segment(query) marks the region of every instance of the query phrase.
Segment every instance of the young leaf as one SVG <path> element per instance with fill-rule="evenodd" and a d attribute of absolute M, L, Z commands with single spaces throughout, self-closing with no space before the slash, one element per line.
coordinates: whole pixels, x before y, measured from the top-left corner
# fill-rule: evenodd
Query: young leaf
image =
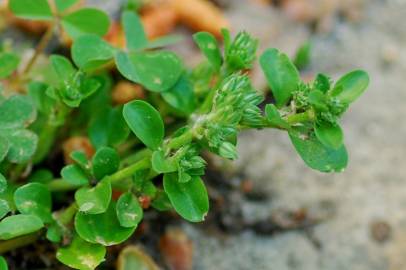
<path fill-rule="evenodd" d="M 55 0 L 55 3 L 58 11 L 61 12 L 62 12 L 73 6 L 79 0 Z"/>
<path fill-rule="evenodd" d="M 315 111 L 321 111 L 325 112 L 329 110 L 329 109 L 327 105 L 327 98 L 325 94 L 322 91 L 318 90 L 314 90 L 310 92 L 308 98 L 309 103 L 317 110 Z"/>
<path fill-rule="evenodd" d="M 122 23 L 126 39 L 127 48 L 130 50 L 139 50 L 144 48 L 147 46 L 148 42 L 142 23 L 139 17 L 135 12 L 129 11 L 125 11 L 122 16 Z"/>
<path fill-rule="evenodd" d="M 339 149 L 343 144 L 343 136 L 344 138 L 343 132 L 341 128 L 338 124 L 332 124 L 328 122 L 321 122 L 323 123 L 319 123 L 315 124 L 315 133 L 318 139 L 324 146 L 335 149 Z"/>
<path fill-rule="evenodd" d="M 6 134 L 10 144 L 10 147 L 7 156 L 8 160 L 13 163 L 23 163 L 29 160 L 34 154 L 36 150 L 38 142 L 38 136 L 34 133 L 28 130 L 22 129 L 18 129 L 13 131 L 7 130 Z"/>
<path fill-rule="evenodd" d="M 29 176 L 28 181 L 30 182 L 34 182 L 38 183 L 47 184 L 53 180 L 54 179 L 53 174 L 50 170 L 44 169 L 40 169 L 35 171 Z"/>
<path fill-rule="evenodd" d="M 36 114 L 35 107 L 31 99 L 27 96 L 18 95 L 14 95 L 0 104 L 0 129 L 13 129 L 27 126 L 33 122 L 36 118 Z"/>
<path fill-rule="evenodd" d="M 183 71 L 183 65 L 177 55 L 172 52 L 166 51 L 158 51 L 156 52 L 149 52 L 129 53 L 127 54 L 123 52 L 117 53 L 115 57 L 117 68 L 123 76 L 132 81 L 140 84 L 149 90 L 155 92 L 163 92 L 173 87 L 178 80 Z"/>
<path fill-rule="evenodd" d="M 312 134 L 308 135 L 304 134 L 303 130 L 297 129 L 292 129 L 289 133 L 290 138 L 296 150 L 307 165 L 312 168 L 319 171 L 324 172 L 339 172 L 343 170 L 347 166 L 348 158 L 347 152 L 345 147 L 343 144 L 339 149 L 334 149 L 326 147 Z"/>
<path fill-rule="evenodd" d="M 113 108 L 107 107 L 96 115 L 90 124 L 88 132 L 91 141 L 93 145 L 97 148 L 104 146 L 115 146 L 125 141 L 128 136 L 130 131 L 123 117 L 122 111 L 122 107 L 117 107 Z"/>
<path fill-rule="evenodd" d="M 166 173 L 173 172 L 177 170 L 177 166 L 176 166 L 175 162 L 172 161 L 165 158 L 164 152 L 161 150 L 156 150 L 158 151 L 154 151 L 152 157 L 151 161 L 152 167 L 156 173 Z"/>
<path fill-rule="evenodd" d="M 72 63 L 66 57 L 58 55 L 51 55 L 50 57 L 50 61 L 54 70 L 61 81 L 66 81 L 70 80 L 72 76 L 76 73 L 77 70 L 73 67 Z"/>
<path fill-rule="evenodd" d="M 274 125 L 280 128 L 287 129 L 291 128 L 290 127 L 290 126 L 280 115 L 275 105 L 271 104 L 267 104 L 265 108 L 265 112 L 268 122 L 272 125 Z"/>
<path fill-rule="evenodd" d="M 94 34 L 100 36 L 106 35 L 110 25 L 110 21 L 108 15 L 101 11 L 97 9 L 91 8 L 84 8 L 73 12 L 63 17 L 61 21 L 65 31 L 74 39 L 86 34 Z"/>
<path fill-rule="evenodd" d="M 292 92 L 296 90 L 300 81 L 300 77 L 298 72 L 295 66 L 290 60 L 286 54 L 280 52 L 276 49 L 268 49 L 261 55 L 260 60 L 260 64 L 265 75 L 269 85 L 276 100 L 276 106 L 280 107 L 286 104 L 290 99 L 292 95 Z"/>
<path fill-rule="evenodd" d="M 136 197 L 132 193 L 128 192 L 120 196 L 119 200 L 117 202 L 116 209 L 117 217 L 121 226 L 126 227 L 133 227 L 137 226 L 142 219 L 143 215 L 143 211 Z"/>
<path fill-rule="evenodd" d="M 111 185 L 109 179 L 106 178 L 100 181 L 94 188 L 84 187 L 76 191 L 75 195 L 75 199 L 79 207 L 79 211 L 88 214 L 93 214 L 91 215 L 103 213 L 107 210 L 111 199 L 112 192 Z"/>
<path fill-rule="evenodd" d="M 120 159 L 118 154 L 113 148 L 107 147 L 100 147 L 95 154 L 92 159 L 93 171 L 94 176 L 99 180 L 104 179 L 102 178 L 106 176 L 114 173 L 118 170 L 120 163 Z"/>
<path fill-rule="evenodd" d="M 97 243 L 101 244 L 105 246 L 110 246 L 118 244 L 128 239 L 133 233 L 136 227 L 136 226 L 128 228 L 121 226 L 117 217 L 116 210 L 116 204 L 112 201 L 106 212 L 99 214 L 92 215 L 81 212 L 77 212 L 75 219 L 75 228 L 77 233 L 85 240 L 91 243 Z"/>
<path fill-rule="evenodd" d="M 20 236 L 32 233 L 41 229 L 44 225 L 40 218 L 34 215 L 19 214 L 4 218 L 0 223 L 0 240 L 8 240 Z"/>
<path fill-rule="evenodd" d="M 11 75 L 17 68 L 20 61 L 20 59 L 17 54 L 4 52 L 2 53 L 0 53 L 0 79 L 3 79 Z"/>
<path fill-rule="evenodd" d="M 72 46 L 71 52 L 74 63 L 84 71 L 90 71 L 99 68 L 107 63 L 114 58 L 114 54 L 116 49 L 109 44 L 100 37 L 96 35 L 83 35 L 75 40 Z"/>
<path fill-rule="evenodd" d="M 64 167 L 61 171 L 61 175 L 63 179 L 72 184 L 79 187 L 88 184 L 89 182 L 88 178 L 85 172 L 79 166 L 75 164 L 71 164 Z"/>
<path fill-rule="evenodd" d="M 190 81 L 186 73 L 184 73 L 180 78 L 176 84 L 169 90 L 161 93 L 164 100 L 177 110 L 185 114 L 190 114 L 195 110 L 196 106 L 196 99 L 192 83 Z"/>
<path fill-rule="evenodd" d="M 15 191 L 14 196 L 14 201 L 17 208 L 20 213 L 25 214 L 29 214 L 34 215 L 40 218 L 44 223 L 48 223 L 52 220 L 51 211 L 52 202 L 51 195 L 48 189 L 45 185 L 38 183 L 30 183 L 20 187 Z"/>
<path fill-rule="evenodd" d="M 316 78 L 314 84 L 314 88 L 315 88 L 320 91 L 324 93 L 327 93 L 330 88 L 330 79 L 327 75 L 320 73 L 319 73 Z"/>
<path fill-rule="evenodd" d="M 296 53 L 293 61 L 296 67 L 300 70 L 301 70 L 307 67 L 309 64 L 311 60 L 311 44 L 310 42 L 306 42 L 301 46 L 299 47 Z"/>
<path fill-rule="evenodd" d="M 61 262 L 66 265 L 72 268 L 82 270 L 94 270 L 99 264 L 103 262 L 106 253 L 106 249 L 103 245 L 89 243 L 85 241 L 78 236 L 74 236 L 72 243 L 68 246 L 59 248 L 56 254 L 56 258 Z"/>
<path fill-rule="evenodd" d="M 356 100 L 366 89 L 369 83 L 369 78 L 368 74 L 364 71 L 360 70 L 355 70 L 345 75 L 338 80 L 335 85 L 330 94 L 333 97 L 337 98 L 341 103 L 349 104 Z"/>
<path fill-rule="evenodd" d="M 217 72 L 220 68 L 222 64 L 222 58 L 218 43 L 215 37 L 211 34 L 207 32 L 200 32 L 193 35 L 193 38 L 196 43 L 200 49 L 207 58 Z"/>
<path fill-rule="evenodd" d="M 50 20 L 53 18 L 51 10 L 47 0 L 9 0 L 9 7 L 13 14 L 18 17 L 33 20 Z"/>
<path fill-rule="evenodd" d="M 158 111 L 148 103 L 144 101 L 139 100 L 135 100 L 125 105 L 123 111 L 123 116 L 127 123 L 130 128 L 139 139 L 149 148 L 155 150 L 162 144 L 164 136 L 164 126 L 163 121 Z"/>
<path fill-rule="evenodd" d="M 198 222 L 203 221 L 209 209 L 209 204 L 207 191 L 203 182 L 199 177 L 194 177 L 186 183 L 180 183 L 177 177 L 177 173 L 164 174 L 164 189 L 177 213 L 187 220 L 193 222 Z"/>

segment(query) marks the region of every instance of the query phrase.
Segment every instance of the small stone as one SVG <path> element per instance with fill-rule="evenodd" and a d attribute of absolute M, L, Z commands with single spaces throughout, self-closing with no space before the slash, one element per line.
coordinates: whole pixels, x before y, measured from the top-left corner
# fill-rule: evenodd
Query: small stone
<path fill-rule="evenodd" d="M 391 238 L 392 230 L 391 226 L 385 221 L 379 220 L 375 220 L 377 221 L 373 221 L 370 225 L 370 232 L 372 239 L 379 243 L 384 243 L 388 241 Z"/>

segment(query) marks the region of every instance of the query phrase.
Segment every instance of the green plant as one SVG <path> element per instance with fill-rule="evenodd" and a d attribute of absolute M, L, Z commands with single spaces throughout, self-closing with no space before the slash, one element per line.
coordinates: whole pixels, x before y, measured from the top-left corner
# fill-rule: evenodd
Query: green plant
<path fill-rule="evenodd" d="M 191 222 L 203 221 L 209 210 L 209 197 L 201 177 L 207 164 L 201 155 L 203 151 L 211 152 L 231 160 L 238 158 L 236 145 L 239 131 L 247 129 L 275 128 L 287 132 L 296 150 L 309 167 L 324 172 L 340 172 L 347 166 L 347 153 L 339 120 L 350 104 L 356 100 L 368 86 L 369 78 L 364 71 L 357 70 L 344 75 L 335 83 L 326 75 L 320 73 L 312 83 L 301 82 L 298 70 L 288 57 L 276 49 L 269 49 L 262 53 L 259 60 L 275 102 L 266 105 L 263 112 L 259 106 L 265 99 L 252 85 L 248 73 L 255 61 L 258 41 L 245 32 L 240 32 L 233 39 L 227 30 L 223 30 L 224 52 L 212 34 L 202 32 L 194 35 L 194 40 L 207 59 L 190 71 L 175 53 L 157 48 L 165 44 L 166 40 L 151 41 L 147 39 L 138 16 L 130 11 L 124 11 L 122 19 L 126 40 L 126 48 L 122 49 L 114 47 L 101 38 L 108 28 L 108 17 L 100 11 L 86 8 L 72 11 L 70 7 L 77 1 L 55 1 L 51 9 L 46 0 L 9 0 L 10 8 L 16 16 L 33 20 L 39 19 L 51 22 L 33 57 L 23 69 L 19 68 L 19 56 L 9 47 L 4 47 L 0 53 L 0 75 L 4 80 L 0 104 L 0 253 L 34 241 L 45 233 L 46 238 L 59 247 L 56 256 L 62 263 L 77 269 L 93 269 L 103 261 L 107 246 L 117 245 L 130 237 L 143 217 L 143 210 L 138 198 L 147 196 L 151 201 L 151 207 L 159 211 L 175 210 L 179 215 Z M 60 177 L 56 180 L 44 161 L 61 141 L 75 134 L 87 134 L 96 150 L 92 158 L 79 151 L 70 152 L 71 163 L 61 167 Z M 122 106 L 112 106 L 110 91 L 113 83 L 109 71 L 112 66 L 116 66 L 121 75 L 128 80 L 141 85 L 150 92 L 146 100 L 134 100 Z M 61 55 L 50 55 L 48 62 L 41 70 L 50 76 L 39 76 L 32 69 L 54 32 L 63 28 L 74 40 L 71 50 L 72 61 Z M 55 209 L 53 199 L 66 207 Z M 74 190 L 74 199 L 65 196 Z M 113 192 L 121 194 L 117 199 L 112 197 Z"/>

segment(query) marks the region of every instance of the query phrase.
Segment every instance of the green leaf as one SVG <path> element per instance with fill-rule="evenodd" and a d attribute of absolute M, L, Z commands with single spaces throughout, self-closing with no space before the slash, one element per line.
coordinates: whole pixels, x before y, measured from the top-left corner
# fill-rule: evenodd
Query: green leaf
<path fill-rule="evenodd" d="M 260 64 L 268 82 L 268 84 L 271 89 L 276 101 L 276 106 L 280 107 L 286 104 L 290 99 L 292 95 L 292 92 L 296 90 L 300 81 L 300 77 L 298 72 L 296 68 L 287 55 L 278 51 L 277 49 L 268 49 L 261 55 L 260 60 Z"/>
<path fill-rule="evenodd" d="M 34 215 L 40 218 L 44 223 L 48 223 L 52 220 L 51 211 L 52 203 L 51 194 L 46 186 L 40 183 L 30 183 L 20 187 L 15 191 L 14 196 L 14 201 L 17 208 L 20 213 Z"/>
<path fill-rule="evenodd" d="M 50 241 L 54 243 L 60 243 L 62 239 L 63 235 L 63 230 L 61 226 L 55 221 L 54 222 L 50 224 L 47 228 L 46 238 Z"/>
<path fill-rule="evenodd" d="M 209 203 L 207 191 L 203 182 L 199 177 L 194 177 L 186 183 L 180 183 L 177 178 L 177 173 L 173 173 L 169 174 L 165 174 L 163 183 L 164 185 L 164 189 L 177 213 L 187 220 L 192 222 L 196 222 L 203 221 L 209 209 Z"/>
<path fill-rule="evenodd" d="M 103 213 L 107 210 L 111 199 L 112 191 L 110 182 L 108 178 L 101 180 L 94 188 L 84 187 L 76 191 L 75 195 L 75 199 L 79 207 L 79 211 L 88 214 L 93 214 L 91 215 Z"/>
<path fill-rule="evenodd" d="M 107 107 L 95 116 L 90 125 L 88 131 L 89 137 L 93 145 L 97 148 L 104 146 L 116 146 L 125 141 L 129 135 L 130 131 L 123 117 L 122 111 L 122 107 L 114 107 L 116 108 Z"/>
<path fill-rule="evenodd" d="M 30 97 L 26 96 L 18 95 L 14 95 L 0 104 L 0 129 L 13 129 L 18 128 L 25 127 L 32 123 L 36 118 L 36 114 L 35 107 Z"/>
<path fill-rule="evenodd" d="M 152 157 L 151 161 L 153 170 L 158 173 L 166 173 L 173 172 L 177 170 L 177 166 L 175 162 L 171 160 L 165 158 L 165 153 L 161 150 L 156 150 L 158 151 L 154 151 Z"/>
<path fill-rule="evenodd" d="M 164 126 L 163 121 L 158 111 L 148 103 L 144 101 L 139 100 L 135 100 L 126 104 L 123 110 L 123 116 L 127 123 L 130 128 L 139 139 L 149 148 L 155 150 L 162 144 L 164 136 Z"/>
<path fill-rule="evenodd" d="M 51 55 L 50 57 L 50 61 L 54 70 L 61 81 L 67 81 L 71 79 L 71 78 L 77 71 L 73 66 L 71 62 L 66 57 L 58 55 Z"/>
<path fill-rule="evenodd" d="M 154 199 L 151 204 L 151 206 L 159 211 L 167 211 L 171 209 L 172 209 L 172 205 L 169 199 L 167 194 L 162 190 L 159 189 L 156 193 L 156 195 Z"/>
<path fill-rule="evenodd" d="M 195 110 L 196 106 L 196 99 L 192 83 L 190 81 L 186 73 L 184 73 L 180 78 L 176 84 L 169 90 L 161 93 L 164 100 L 177 110 L 185 114 L 190 114 Z"/>
<path fill-rule="evenodd" d="M 77 212 L 75 219 L 75 228 L 77 233 L 85 240 L 91 243 L 97 243 L 101 244 L 105 246 L 110 246 L 118 244 L 128 239 L 133 233 L 136 227 L 136 226 L 130 228 L 122 227 L 119 222 L 116 212 L 116 206 L 113 200 L 105 213 L 92 215 L 81 212 Z"/>
<path fill-rule="evenodd" d="M 2 256 L 0 256 L 0 269 L 3 270 L 7 270 L 9 269 L 7 263 L 6 259 Z"/>
<path fill-rule="evenodd" d="M 19 214 L 4 218 L 0 223 L 0 240 L 8 240 L 20 236 L 32 233 L 41 229 L 44 225 L 40 218 L 34 215 Z"/>
<path fill-rule="evenodd" d="M 58 11 L 61 12 L 62 12 L 73 6 L 79 0 L 55 0 L 55 3 Z"/>
<path fill-rule="evenodd" d="M 73 12 L 63 17 L 61 21 L 63 27 L 68 34 L 74 39 L 86 34 L 94 34 L 100 36 L 104 36 L 108 31 L 110 24 L 109 18 L 107 14 L 97 9 L 91 8 L 84 8 Z"/>
<path fill-rule="evenodd" d="M 93 173 L 96 179 L 100 180 L 104 177 L 111 174 L 115 173 L 118 169 L 120 164 L 120 159 L 118 154 L 113 148 L 107 147 L 102 147 L 97 150 L 97 151 L 93 157 L 92 160 L 93 169 Z"/>
<path fill-rule="evenodd" d="M 117 202 L 116 209 L 117 217 L 121 226 L 126 227 L 132 227 L 137 226 L 140 221 L 142 220 L 143 216 L 143 210 L 138 201 L 136 197 L 132 193 L 129 192 L 122 194 Z"/>
<path fill-rule="evenodd" d="M 267 104 L 265 108 L 265 112 L 267 119 L 268 122 L 272 125 L 285 129 L 289 129 L 290 127 L 290 125 L 281 117 L 279 112 L 274 104 Z"/>
<path fill-rule="evenodd" d="M 8 140 L 1 136 L 0 137 L 0 162 L 4 160 L 5 156 L 6 157 L 9 150 L 9 144 Z"/>
<path fill-rule="evenodd" d="M 338 80 L 335 85 L 330 94 L 333 97 L 337 98 L 341 102 L 345 104 L 349 104 L 356 100 L 367 88 L 369 84 L 369 78 L 368 74 L 364 71 L 360 70 L 355 70 L 345 75 Z"/>
<path fill-rule="evenodd" d="M 0 199 L 0 219 L 1 219 L 5 216 L 11 211 L 9 203 L 5 200 L 4 199 Z"/>
<path fill-rule="evenodd" d="M 311 47 L 312 47 L 310 42 L 305 42 L 304 44 L 299 47 L 296 53 L 293 61 L 296 67 L 300 70 L 304 69 L 305 68 L 310 64 L 311 58 Z"/>
<path fill-rule="evenodd" d="M 75 185 L 76 186 L 82 186 L 88 184 L 89 182 L 88 178 L 86 174 L 82 169 L 82 168 L 75 164 L 65 166 L 61 171 L 61 174 L 62 178 L 71 184 Z"/>
<path fill-rule="evenodd" d="M 222 142 L 220 146 L 218 152 L 218 154 L 222 157 L 232 160 L 236 160 L 238 157 L 238 155 L 237 150 L 235 145 L 229 142 Z"/>
<path fill-rule="evenodd" d="M 207 32 L 200 32 L 193 35 L 193 38 L 196 43 L 200 49 L 214 68 L 217 72 L 220 68 L 222 64 L 222 58 L 218 43 L 215 37 L 211 34 Z"/>
<path fill-rule="evenodd" d="M 2 53 L 0 53 L 0 79 L 3 79 L 11 75 L 17 68 L 20 61 L 20 59 L 17 54 L 4 52 Z"/>
<path fill-rule="evenodd" d="M 308 166 L 316 170 L 323 172 L 340 172 L 344 170 L 347 165 L 348 161 L 348 157 L 346 149 L 344 145 L 337 149 L 333 149 L 325 146 L 320 142 L 314 134 L 307 134 L 307 132 L 301 129 L 292 129 L 289 133 L 290 138 L 296 150 L 301 157 Z"/>
<path fill-rule="evenodd" d="M 89 243 L 77 236 L 74 236 L 72 243 L 68 246 L 59 248 L 56 254 L 56 258 L 61 262 L 66 265 L 72 268 L 82 270 L 94 270 L 99 264 L 103 262 L 106 254 L 106 249 L 103 245 Z"/>
<path fill-rule="evenodd" d="M 310 92 L 308 98 L 309 103 L 318 111 L 322 111 L 325 112 L 329 111 L 329 109 L 327 103 L 327 98 L 323 92 L 319 90 L 314 90 Z"/>
<path fill-rule="evenodd" d="M 321 123 L 316 123 L 314 129 L 315 127 L 315 133 L 318 139 L 324 146 L 335 149 L 339 149 L 343 144 L 343 139 L 344 137 L 343 132 L 341 128 L 338 124 L 334 124 L 327 122 L 323 122 Z"/>
<path fill-rule="evenodd" d="M 172 52 L 166 51 L 159 51 L 157 52 L 150 52 L 128 53 L 121 52 L 117 53 L 115 57 L 117 68 L 123 76 L 132 81 L 140 84 L 149 90 L 155 92 L 162 92 L 167 90 L 174 86 L 183 72 L 183 66 L 181 61 L 177 55 Z"/>
<path fill-rule="evenodd" d="M 330 88 L 330 79 L 327 75 L 320 73 L 319 73 L 316 78 L 314 82 L 314 88 L 315 88 L 320 91 L 324 93 L 327 93 Z"/>
<path fill-rule="evenodd" d="M 13 14 L 18 17 L 33 20 L 50 20 L 53 18 L 51 10 L 47 0 L 9 0 L 9 7 Z"/>
<path fill-rule="evenodd" d="M 127 48 L 130 50 L 139 50 L 144 48 L 147 46 L 148 42 L 142 23 L 138 15 L 134 12 L 129 11 L 125 11 L 122 16 L 122 23 L 126 39 Z"/>
<path fill-rule="evenodd" d="M 7 130 L 7 137 L 9 141 L 10 145 L 9 152 L 8 150 L 7 158 L 10 162 L 15 163 L 23 163 L 28 161 L 34 154 L 36 150 L 38 142 L 38 136 L 34 133 L 28 130 L 21 129 L 21 130 L 18 129 L 13 131 Z"/>
<path fill-rule="evenodd" d="M 108 62 L 114 58 L 114 54 L 116 49 L 97 35 L 83 35 L 75 40 L 72 46 L 71 52 L 74 63 L 84 71 L 89 71 L 97 69 L 108 63 Z"/>

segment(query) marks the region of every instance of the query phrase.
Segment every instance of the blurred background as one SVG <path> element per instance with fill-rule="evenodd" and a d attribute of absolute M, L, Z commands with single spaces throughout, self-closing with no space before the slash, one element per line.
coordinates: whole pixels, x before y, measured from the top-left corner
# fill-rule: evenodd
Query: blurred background
<path fill-rule="evenodd" d="M 406 0 L 219 0 L 213 2 L 230 25 L 233 33 L 244 29 L 260 40 L 260 54 L 265 48 L 276 47 L 293 57 L 297 49 L 308 41 L 311 45 L 310 61 L 302 73 L 303 78 L 313 78 L 319 71 L 336 78 L 353 69 L 365 69 L 371 76 L 370 88 L 349 110 L 342 123 L 346 135 L 345 140 L 350 156 L 349 166 L 345 172 L 338 174 L 324 174 L 313 171 L 306 167 L 291 145 L 286 133 L 271 130 L 244 132 L 239 141 L 240 159 L 233 163 L 225 163 L 213 158 L 214 167 L 226 172 L 211 171 L 206 178 L 212 183 L 211 197 L 216 199 L 216 192 L 222 193 L 207 221 L 198 225 L 178 221 L 168 226 L 187 239 L 185 258 L 191 257 L 193 269 L 226 269 L 317 270 L 401 270 L 406 268 L 406 127 L 404 117 L 406 113 L 406 39 Z M 194 65 L 203 59 L 190 37 L 193 31 L 183 23 L 166 30 L 184 36 L 183 41 L 171 48 L 187 58 L 187 65 Z M 36 41 L 36 36 L 14 27 L 3 28 L 2 37 L 20 40 L 22 44 Z M 90 0 L 86 3 L 105 9 L 115 18 L 121 6 L 118 0 Z M 255 69 L 253 75 L 255 87 L 266 92 L 266 83 L 259 69 Z"/>

